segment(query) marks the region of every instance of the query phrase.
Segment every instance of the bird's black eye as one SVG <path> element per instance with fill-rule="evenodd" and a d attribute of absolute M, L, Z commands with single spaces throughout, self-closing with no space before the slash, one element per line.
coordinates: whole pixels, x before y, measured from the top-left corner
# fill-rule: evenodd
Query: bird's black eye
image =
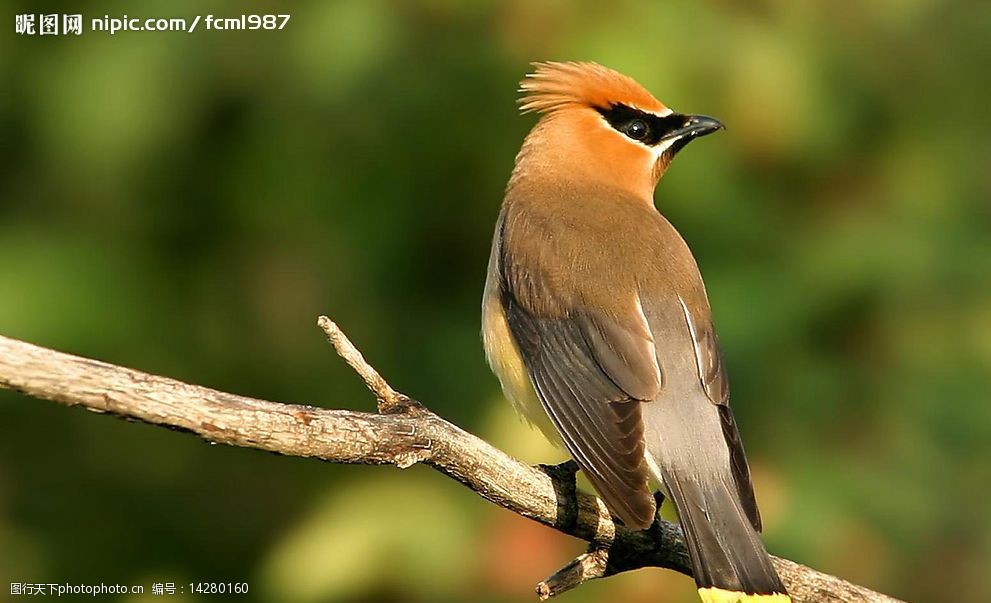
<path fill-rule="evenodd" d="M 632 139 L 640 141 L 645 139 L 648 135 L 649 131 L 649 127 L 645 120 L 639 119 L 633 119 L 626 124 L 622 129 L 623 133 Z"/>

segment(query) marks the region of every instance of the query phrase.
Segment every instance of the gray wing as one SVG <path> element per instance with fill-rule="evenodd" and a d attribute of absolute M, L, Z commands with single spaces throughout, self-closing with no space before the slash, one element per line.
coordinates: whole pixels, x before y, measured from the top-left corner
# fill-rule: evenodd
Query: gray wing
<path fill-rule="evenodd" d="M 755 529 L 760 532 L 762 528 L 762 523 L 754 492 L 750 473 L 742 441 L 732 410 L 729 406 L 729 385 L 724 363 L 718 340 L 711 322 L 707 321 L 698 332 L 694 333 L 701 372 L 700 378 L 707 395 L 719 408 L 722 431 L 730 452 L 731 469 L 744 510 Z"/>
<path fill-rule="evenodd" d="M 633 528 L 645 528 L 651 524 L 657 511 L 648 484 L 648 474 L 644 458 L 643 426 L 640 407 L 643 401 L 655 397 L 660 384 L 660 375 L 653 357 L 644 358 L 644 350 L 653 351 L 652 342 L 604 317 L 572 312 L 561 318 L 542 318 L 523 307 L 514 293 L 510 279 L 504 279 L 502 302 L 510 328 L 542 405 L 561 435 L 565 445 L 608 506 L 625 524 Z"/>

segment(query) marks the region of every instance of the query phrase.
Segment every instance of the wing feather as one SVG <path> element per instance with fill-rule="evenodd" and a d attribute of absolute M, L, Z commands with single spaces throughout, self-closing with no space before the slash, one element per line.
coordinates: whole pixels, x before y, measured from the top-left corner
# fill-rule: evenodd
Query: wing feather
<path fill-rule="evenodd" d="M 719 406 L 719 415 L 723 435 L 730 453 L 731 470 L 740 500 L 749 520 L 757 531 L 761 531 L 762 523 L 753 488 L 752 480 L 741 437 L 732 410 L 729 405 L 729 384 L 722 353 L 711 319 L 697 320 L 692 316 L 687 306 L 682 302 L 689 323 L 698 362 L 700 380 L 704 390 L 711 401 Z"/>
<path fill-rule="evenodd" d="M 565 445 L 611 510 L 631 527 L 646 527 L 653 521 L 656 509 L 649 489 L 644 457 L 643 425 L 639 415 L 641 402 L 615 382 L 625 379 L 642 384 L 644 377 L 632 377 L 628 368 L 616 381 L 597 358 L 608 358 L 607 366 L 615 366 L 622 361 L 615 349 L 623 344 L 616 342 L 606 346 L 600 336 L 590 337 L 586 329 L 595 322 L 588 318 L 539 318 L 522 307 L 509 291 L 502 298 L 510 329 L 516 340 L 541 403 L 561 435 Z M 592 347 L 597 340 L 600 347 Z"/>

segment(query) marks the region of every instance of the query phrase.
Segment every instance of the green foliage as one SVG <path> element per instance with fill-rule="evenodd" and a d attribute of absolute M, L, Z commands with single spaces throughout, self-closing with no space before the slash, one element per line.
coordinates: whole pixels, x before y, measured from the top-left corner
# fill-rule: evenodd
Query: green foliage
<path fill-rule="evenodd" d="M 332 314 L 391 382 L 456 422 L 515 448 L 531 462 L 559 460 L 507 415 L 480 348 L 479 305 L 491 231 L 515 151 L 534 118 L 516 115 L 514 87 L 532 59 L 594 59 L 635 76 L 671 107 L 718 116 L 729 128 L 683 151 L 658 189 L 658 204 L 691 243 L 706 278 L 773 552 L 911 600 L 975 602 L 991 600 L 991 403 L 991 138 L 988 126 L 991 14 L 988 3 L 873 0 L 858 2 L 487 2 L 342 0 L 288 5 L 292 18 L 283 32 L 100 33 L 54 38 L 16 36 L 6 27 L 0 46 L 0 333 L 255 397 L 369 409 L 373 401 L 327 346 L 313 322 L 319 313 Z M 185 435 L 106 419 L 0 391 L 0 582 L 125 582 L 249 581 L 252 601 L 531 601 L 531 586 L 579 551 L 562 536 L 512 518 L 427 470 L 348 468 L 206 445 Z M 614 578 L 567 595 L 573 600 L 692 601 L 691 581 L 655 570 Z M 86 16 L 233 16 L 250 9 L 239 3 L 93 3 L 79 9 Z M 5 14 L 38 13 L 36 3 L 20 2 Z"/>

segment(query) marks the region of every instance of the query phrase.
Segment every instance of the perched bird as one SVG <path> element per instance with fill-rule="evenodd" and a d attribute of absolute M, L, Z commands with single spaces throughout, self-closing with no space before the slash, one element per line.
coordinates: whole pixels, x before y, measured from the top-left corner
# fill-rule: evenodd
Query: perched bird
<path fill-rule="evenodd" d="M 685 534 L 699 594 L 706 603 L 784 603 L 790 601 L 759 535 L 761 522 L 740 436 L 728 400 L 728 381 L 699 267 L 683 239 L 653 205 L 654 189 L 675 155 L 690 141 L 723 128 L 715 118 L 674 113 L 631 78 L 595 63 L 538 63 L 521 84 L 521 111 L 542 114 L 518 153 L 495 230 L 483 301 L 483 336 L 487 358 L 512 404 L 550 438 L 565 446 L 614 515 L 631 529 L 645 529 L 656 517 L 652 485 L 674 501 Z"/>

